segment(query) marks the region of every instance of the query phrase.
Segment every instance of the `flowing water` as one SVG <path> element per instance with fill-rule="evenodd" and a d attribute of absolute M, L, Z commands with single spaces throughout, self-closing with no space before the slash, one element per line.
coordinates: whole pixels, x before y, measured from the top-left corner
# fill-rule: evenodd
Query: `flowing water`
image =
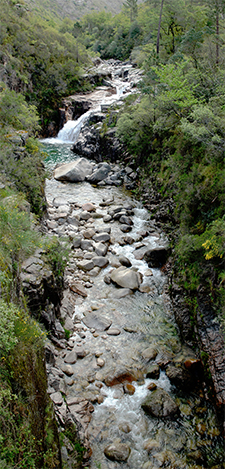
<path fill-rule="evenodd" d="M 50 202 L 56 197 L 61 196 L 71 203 L 93 202 L 97 205 L 105 198 L 114 197 L 114 205 L 133 205 L 135 214 L 133 218 L 134 224 L 131 235 L 136 241 L 133 245 L 119 246 L 118 242 L 120 229 L 116 222 L 111 225 L 111 237 L 114 241 L 108 256 L 110 261 L 122 254 L 127 257 L 143 276 L 143 284 L 149 287 L 147 294 L 138 292 L 120 299 L 115 296 L 115 287 L 106 284 L 103 279 L 112 266 L 102 270 L 100 274 L 94 278 L 91 290 L 86 298 L 75 306 L 74 317 L 82 321 L 87 311 L 97 310 L 112 322 L 113 326 L 122 330 L 120 335 L 107 337 L 103 334 L 94 337 L 87 328 L 84 343 L 89 353 L 85 358 L 76 363 L 77 378 L 70 388 L 71 396 L 94 394 L 99 387 L 104 400 L 101 404 L 96 404 L 88 430 L 92 449 L 91 468 L 110 469 L 155 469 L 163 466 L 172 469 L 206 469 L 214 466 L 217 469 L 224 467 L 221 442 L 214 412 L 201 390 L 196 393 L 186 394 L 177 390 L 171 383 L 162 368 L 158 379 L 145 379 L 148 366 L 142 356 L 143 351 L 151 346 L 157 349 L 159 353 L 151 363 L 158 363 L 167 359 L 176 358 L 177 363 L 182 361 L 189 351 L 181 344 L 170 301 L 166 276 L 158 269 L 149 270 L 145 261 L 135 259 L 133 251 L 138 244 L 140 232 L 153 226 L 149 214 L 121 188 L 94 188 L 89 183 L 63 184 L 50 177 L 51 169 L 57 164 L 72 161 L 76 156 L 70 150 L 72 140 L 77 138 L 81 124 L 89 115 L 85 115 L 76 122 L 70 121 L 55 139 L 48 139 L 43 142 L 47 153 L 46 166 L 49 171 L 49 178 L 46 182 L 46 197 Z M 168 392 L 180 407 L 180 416 L 174 420 L 170 419 L 166 421 L 147 416 L 140 406 L 146 395 L 150 393 L 148 386 L 153 383 Z M 124 367 L 134 369 L 138 378 L 133 384 L 135 388 L 134 395 L 124 394 L 122 384 L 112 388 L 99 384 L 112 370 Z M 128 461 L 122 463 L 108 460 L 104 454 L 105 447 L 112 443 L 125 443 L 130 447 L 131 451 Z M 153 247 L 166 245 L 165 235 L 151 229 L 152 233 L 144 241 Z M 105 366 L 100 369 L 96 365 L 95 352 L 105 360 Z M 95 220 L 95 227 L 102 228 L 104 223 L 101 218 Z"/>

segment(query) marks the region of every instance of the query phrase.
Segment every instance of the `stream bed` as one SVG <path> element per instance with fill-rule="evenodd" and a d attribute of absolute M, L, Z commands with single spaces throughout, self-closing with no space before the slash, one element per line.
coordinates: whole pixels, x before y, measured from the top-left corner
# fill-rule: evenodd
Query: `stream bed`
<path fill-rule="evenodd" d="M 149 213 L 122 187 L 109 186 L 95 187 L 87 182 L 73 184 L 56 181 L 52 176 L 52 170 L 57 165 L 70 162 L 77 158 L 70 150 L 70 137 L 61 134 L 58 139 L 47 139 L 42 143 L 47 154 L 46 165 L 49 175 L 46 181 L 46 196 L 49 207 L 49 213 L 55 213 L 54 200 L 63 200 L 80 218 L 83 204 L 90 203 L 95 205 L 95 216 L 80 221 L 80 226 L 69 227 L 63 222 L 48 232 L 64 238 L 72 239 L 82 230 L 93 230 L 97 233 L 110 232 L 110 241 L 107 254 L 108 265 L 96 271 L 82 272 L 79 268 L 80 259 L 91 260 L 93 256 L 93 247 L 83 250 L 74 248 L 71 252 L 67 269 L 67 282 L 82 281 L 87 291 L 87 297 L 77 296 L 75 300 L 71 319 L 74 323 L 74 331 L 70 336 L 68 350 L 57 351 L 56 367 L 62 368 L 66 353 L 74 347 L 85 351 L 81 359 L 72 364 L 72 376 L 64 376 L 64 393 L 73 410 L 84 399 L 92 403 L 91 418 L 81 421 L 86 428 L 92 451 L 90 463 L 91 469 L 155 469 L 159 468 L 180 469 L 224 469 L 223 444 L 215 413 L 204 391 L 204 383 L 193 389 L 179 389 L 172 384 L 166 373 L 167 365 L 172 362 L 176 367 L 183 366 L 185 359 L 195 360 L 195 353 L 181 342 L 169 295 L 168 279 L 160 268 L 150 268 L 144 259 L 138 259 L 134 252 L 143 244 L 153 248 L 167 245 L 166 236 L 154 223 Z M 168 393 L 179 408 L 176 417 L 160 418 L 147 414 L 141 406 L 147 396 L 156 388 L 162 389 Z M 142 276 L 141 288 L 123 295 L 120 289 L 107 280 L 113 268 L 118 268 L 120 264 L 119 260 L 122 255 L 129 260 L 133 269 Z M 118 207 L 123 207 L 132 213 L 132 227 L 126 242 L 120 242 L 123 235 L 118 220 L 103 221 L 111 209 L 116 211 Z M 123 446 L 128 448 L 129 457 L 122 456 L 112 457 L 106 456 L 105 451 L 112 443 L 117 449 Z M 105 330 L 91 325 L 90 317 L 99 316 L 109 323 Z M 113 377 L 125 374 L 128 370 L 134 378 L 119 382 L 112 386 L 108 384 Z M 155 376 L 151 375 L 153 369 L 157 371 Z M 71 121 L 67 126 L 67 131 L 71 126 Z"/>

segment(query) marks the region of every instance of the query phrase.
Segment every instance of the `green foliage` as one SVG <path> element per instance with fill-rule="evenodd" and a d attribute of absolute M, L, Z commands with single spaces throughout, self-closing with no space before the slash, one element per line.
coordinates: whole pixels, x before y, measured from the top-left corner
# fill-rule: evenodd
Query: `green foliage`
<path fill-rule="evenodd" d="M 51 238 L 46 238 L 44 241 L 44 255 L 45 261 L 49 264 L 52 271 L 55 277 L 58 282 L 63 282 L 63 275 L 67 262 L 69 250 L 66 242 L 62 243 L 56 236 Z"/>
<path fill-rule="evenodd" d="M 39 119 L 37 113 L 36 107 L 32 105 L 27 104 L 23 95 L 19 94 L 14 91 L 4 87 L 0 93 L 0 121 L 2 126 L 7 128 L 10 127 L 17 130 L 25 130 L 34 132 L 40 129 L 38 122 Z"/>
<path fill-rule="evenodd" d="M 23 260 L 35 250 L 39 241 L 39 234 L 30 227 L 32 225 L 29 212 L 29 208 L 24 198 L 20 195 L 11 194 L 3 198 L 0 202 L 0 237 L 1 241 L 0 248 L 0 262 L 1 270 L 4 271 L 11 276 L 12 281 L 15 282 L 17 294 L 19 294 L 19 289 L 18 291 L 20 281 L 19 277 L 20 267 Z"/>
<path fill-rule="evenodd" d="M 9 351 L 12 350 L 18 341 L 15 330 L 15 320 L 18 315 L 19 311 L 13 304 L 8 304 L 2 300 L 0 300 L 0 359 L 3 360 L 4 354 L 8 354 Z"/>

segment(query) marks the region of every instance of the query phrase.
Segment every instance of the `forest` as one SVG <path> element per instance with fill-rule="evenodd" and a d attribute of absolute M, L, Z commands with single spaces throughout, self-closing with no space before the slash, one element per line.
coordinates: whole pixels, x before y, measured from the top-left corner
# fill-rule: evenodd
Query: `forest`
<path fill-rule="evenodd" d="M 143 78 L 134 94 L 126 100 L 116 122 L 116 134 L 140 175 L 138 185 L 134 192 L 135 197 L 148 197 L 149 191 L 167 203 L 166 229 L 173 251 L 173 273 L 194 311 L 198 288 L 204 288 L 223 330 L 225 326 L 225 211 L 225 28 L 225 3 L 221 0 L 147 0 L 140 3 L 135 0 L 121 1 L 121 12 L 114 16 L 105 10 L 88 13 L 78 21 L 45 14 L 43 7 L 35 13 L 25 0 L 18 3 L 14 0 L 1 0 L 0 51 L 0 224 L 0 404 L 4 411 L 0 419 L 0 467 L 5 468 L 56 468 L 57 450 L 53 444 L 55 428 L 49 424 L 51 411 L 49 403 L 45 402 L 45 431 L 49 436 L 47 443 L 41 443 L 43 429 L 34 429 L 33 417 L 29 420 L 23 392 L 16 398 L 17 389 L 22 389 L 21 378 L 16 372 L 17 367 L 22 365 L 20 350 L 39 356 L 35 362 L 42 361 L 37 351 L 42 343 L 44 332 L 30 316 L 20 286 L 19 276 L 21 264 L 43 241 L 40 233 L 31 226 L 39 223 L 45 212 L 44 187 L 45 173 L 43 162 L 45 156 L 38 139 L 46 130 L 51 122 L 57 122 L 59 108 L 62 98 L 81 91 L 90 91 L 93 86 L 88 79 L 88 70 L 92 67 L 94 58 L 128 61 L 143 70 Z M 33 215 L 25 208 L 28 202 Z M 30 361 L 27 365 L 28 374 L 32 365 Z M 28 326 L 21 328 L 21 320 Z"/>

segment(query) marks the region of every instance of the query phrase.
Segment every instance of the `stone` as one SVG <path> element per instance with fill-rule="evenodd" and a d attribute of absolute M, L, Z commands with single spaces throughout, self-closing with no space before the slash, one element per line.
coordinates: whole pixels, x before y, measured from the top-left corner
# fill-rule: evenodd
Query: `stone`
<path fill-rule="evenodd" d="M 79 347 L 75 345 L 73 349 L 73 352 L 76 353 L 77 357 L 77 358 L 81 359 L 86 357 L 87 353 L 82 347 Z"/>
<path fill-rule="evenodd" d="M 110 235 L 108 233 L 104 232 L 97 234 L 93 237 L 94 241 L 99 242 L 106 242 L 110 241 Z"/>
<path fill-rule="evenodd" d="M 166 262 L 170 252 L 170 249 L 167 247 L 163 247 L 161 248 L 157 248 L 151 249 L 145 252 L 144 257 L 144 258 L 148 264 L 149 267 L 154 267 L 158 268 L 163 266 Z"/>
<path fill-rule="evenodd" d="M 158 353 L 157 349 L 153 346 L 151 347 L 149 347 L 142 352 L 142 358 L 149 361 L 155 359 L 155 357 L 156 357 Z"/>
<path fill-rule="evenodd" d="M 107 245 L 100 242 L 99 242 L 95 244 L 94 249 L 95 252 L 97 256 L 104 256 L 106 255 L 108 250 L 108 246 Z"/>
<path fill-rule="evenodd" d="M 112 321 L 106 318 L 102 315 L 92 312 L 94 313 L 86 313 L 84 318 L 83 319 L 84 324 L 89 328 L 93 328 L 97 331 L 103 331 L 108 330 L 112 323 Z"/>
<path fill-rule="evenodd" d="M 80 248 L 82 239 L 84 239 L 80 236 L 77 236 L 73 238 L 72 244 L 73 248 Z"/>
<path fill-rule="evenodd" d="M 129 225 L 123 224 L 120 226 L 120 230 L 125 233 L 130 232 L 132 229 L 133 228 Z"/>
<path fill-rule="evenodd" d="M 114 327 L 115 328 L 111 327 L 113 328 L 110 327 L 107 331 L 107 334 L 112 336 L 116 336 L 120 334 L 121 332 L 119 329 Z"/>
<path fill-rule="evenodd" d="M 124 256 L 120 256 L 119 259 L 120 264 L 128 268 L 132 266 L 132 264 L 128 258 Z"/>
<path fill-rule="evenodd" d="M 67 365 L 62 364 L 61 367 L 61 369 L 66 375 L 71 376 L 74 374 L 74 371 L 71 365 L 67 364 Z"/>
<path fill-rule="evenodd" d="M 104 449 L 104 453 L 107 458 L 113 461 L 124 462 L 128 460 L 130 453 L 131 450 L 129 446 L 123 443 L 117 443 L 113 444 L 113 443 L 109 445 Z"/>
<path fill-rule="evenodd" d="M 88 202 L 88 203 L 83 204 L 82 206 L 82 210 L 89 212 L 96 211 L 96 207 L 91 203 Z"/>
<path fill-rule="evenodd" d="M 89 271 L 94 268 L 94 264 L 92 260 L 84 260 L 79 262 L 78 261 L 77 266 L 78 268 L 84 271 Z"/>
<path fill-rule="evenodd" d="M 187 389 L 189 390 L 194 389 L 197 383 L 197 374 L 196 376 L 191 374 L 189 370 L 180 365 L 176 366 L 173 364 L 169 364 L 166 369 L 166 374 L 170 380 L 172 384 L 174 384 L 177 388 L 185 390 Z"/>
<path fill-rule="evenodd" d="M 79 158 L 73 162 L 64 164 L 55 169 L 54 173 L 54 177 L 56 180 L 63 181 L 76 182 L 80 182 L 84 181 L 87 176 L 92 174 L 93 168 L 93 164 L 84 158 Z"/>
<path fill-rule="evenodd" d="M 133 225 L 133 222 L 131 218 L 125 215 L 123 215 L 119 218 L 119 222 L 122 224 L 128 225 L 131 226 Z"/>
<path fill-rule="evenodd" d="M 128 383 L 125 383 L 123 387 L 124 389 L 124 393 L 126 394 L 133 395 L 135 392 L 135 388 L 132 384 Z"/>
<path fill-rule="evenodd" d="M 96 362 L 99 367 L 103 367 L 105 363 L 105 360 L 99 357 L 98 357 L 96 361 Z"/>
<path fill-rule="evenodd" d="M 140 285 L 139 289 L 140 293 L 149 293 L 152 289 L 153 288 L 149 285 L 145 285 L 147 284 L 143 285 Z"/>
<path fill-rule="evenodd" d="M 141 406 L 144 411 L 149 414 L 155 417 L 160 418 L 168 418 L 177 416 L 179 409 L 177 405 L 167 392 L 160 388 L 155 389 L 144 401 Z"/>
<path fill-rule="evenodd" d="M 84 220 L 85 221 L 89 220 L 92 216 L 89 212 L 85 211 L 83 213 L 82 211 L 79 215 L 80 220 Z"/>
<path fill-rule="evenodd" d="M 110 273 L 111 280 L 119 286 L 124 288 L 128 288 L 134 290 L 138 289 L 140 285 L 140 279 L 137 272 L 134 271 L 126 268 L 122 266 L 117 269 L 113 270 L 111 274 Z"/>
<path fill-rule="evenodd" d="M 113 297 L 119 299 L 123 298 L 129 295 L 132 295 L 133 294 L 133 290 L 132 290 L 128 288 L 122 288 L 118 290 L 113 292 Z"/>
<path fill-rule="evenodd" d="M 106 179 L 107 176 L 111 169 L 110 165 L 106 163 L 101 163 L 100 162 L 101 166 L 94 169 L 93 173 L 87 176 L 86 179 L 89 183 L 94 184 L 96 184 L 101 181 L 105 179 Z"/>
<path fill-rule="evenodd" d="M 50 397 L 54 404 L 58 406 L 61 406 L 63 404 L 63 400 L 61 392 L 56 392 L 51 394 L 50 393 Z"/>
<path fill-rule="evenodd" d="M 75 293 L 83 297 L 87 297 L 87 293 L 84 287 L 81 283 L 77 282 L 75 282 L 70 285 L 70 289 Z"/>
<path fill-rule="evenodd" d="M 106 258 L 102 256 L 97 256 L 92 258 L 92 262 L 93 262 L 95 266 L 102 268 L 106 267 L 109 263 L 109 260 Z"/>
<path fill-rule="evenodd" d="M 95 230 L 91 228 L 87 228 L 89 229 L 84 230 L 82 233 L 85 239 L 91 239 L 95 234 Z"/>
<path fill-rule="evenodd" d="M 120 369 L 114 370 L 106 376 L 104 380 L 106 385 L 111 387 L 117 385 L 121 383 L 127 382 L 131 383 L 132 381 L 136 381 L 135 373 L 125 368 L 118 368 Z"/>
<path fill-rule="evenodd" d="M 68 353 L 64 359 L 64 362 L 68 364 L 72 364 L 76 363 L 77 359 L 77 355 L 76 352 L 72 351 Z"/>
<path fill-rule="evenodd" d="M 151 365 L 148 369 L 146 374 L 146 378 L 154 379 L 158 379 L 160 374 L 160 370 L 158 365 L 156 364 Z"/>

